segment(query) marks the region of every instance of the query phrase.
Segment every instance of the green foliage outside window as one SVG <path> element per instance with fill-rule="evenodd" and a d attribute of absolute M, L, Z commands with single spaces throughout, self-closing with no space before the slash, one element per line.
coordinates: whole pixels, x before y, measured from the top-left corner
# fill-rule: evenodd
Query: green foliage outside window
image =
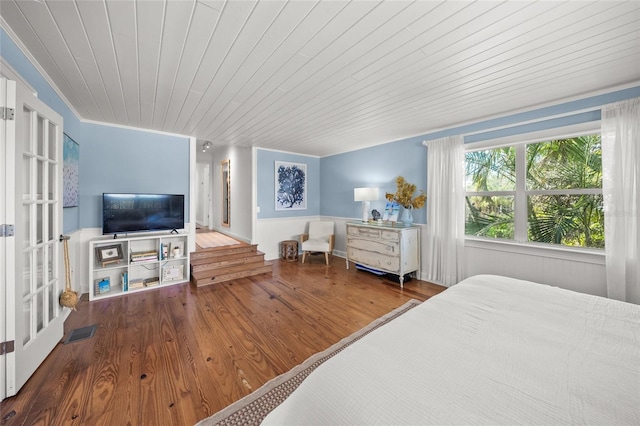
<path fill-rule="evenodd" d="M 521 210 L 527 217 L 527 241 L 583 247 L 604 248 L 604 223 L 603 200 L 601 192 L 602 182 L 601 143 L 599 133 L 572 138 L 540 142 L 519 147 L 512 146 L 466 153 L 467 212 L 466 217 L 466 234 L 514 240 L 516 215 Z M 517 210 L 515 204 L 517 190 L 516 173 L 518 164 L 516 158 L 518 149 L 524 149 L 524 167 L 526 203 L 526 209 Z"/>

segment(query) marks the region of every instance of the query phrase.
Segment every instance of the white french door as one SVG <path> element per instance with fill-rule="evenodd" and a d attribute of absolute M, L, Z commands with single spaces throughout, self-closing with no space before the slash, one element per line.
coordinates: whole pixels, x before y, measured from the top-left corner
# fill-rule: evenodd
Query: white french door
<path fill-rule="evenodd" d="M 6 89 L 6 105 L 14 105 L 14 119 L 5 121 L 5 127 L 15 129 L 4 134 L 3 147 L 5 154 L 3 161 L 6 177 L 3 183 L 4 215 L 3 222 L 13 226 L 13 231 L 6 233 L 2 243 L 5 254 L 5 272 L 0 279 L 4 280 L 5 298 L 4 343 L 9 341 L 12 351 L 2 355 L 4 368 L 3 398 L 15 395 L 63 336 L 63 311 L 58 302 L 60 294 L 64 288 L 60 236 L 62 229 L 62 117 L 21 86 L 14 82 L 3 79 L 1 83 Z"/>

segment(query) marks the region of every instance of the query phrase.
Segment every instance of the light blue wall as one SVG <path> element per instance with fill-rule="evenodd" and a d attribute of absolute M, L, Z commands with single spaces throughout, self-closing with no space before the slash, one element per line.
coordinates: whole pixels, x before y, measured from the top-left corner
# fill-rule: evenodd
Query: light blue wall
<path fill-rule="evenodd" d="M 320 159 L 316 157 L 300 155 L 270 150 L 257 149 L 257 204 L 260 208 L 260 212 L 257 219 L 290 217 L 311 216 L 316 216 L 320 214 Z M 275 211 L 275 161 L 282 161 L 307 164 L 307 210 L 297 210 Z"/>
<path fill-rule="evenodd" d="M 65 208 L 63 212 L 63 233 L 69 233 L 81 228 L 101 227 L 101 196 L 103 192 L 139 192 L 185 194 L 185 217 L 189 217 L 189 139 L 185 137 L 170 136 L 136 130 L 131 130 L 82 122 L 76 117 L 14 43 L 4 30 L 0 29 L 0 54 L 38 93 L 38 98 L 62 115 L 64 119 L 64 131 L 80 145 L 79 207 Z"/>
<path fill-rule="evenodd" d="M 374 147 L 321 158 L 320 163 L 320 171 L 321 215 L 342 217 L 359 218 L 361 213 L 361 204 L 353 201 L 353 188 L 374 186 L 381 187 L 381 201 L 371 203 L 371 208 L 384 209 L 384 191 L 395 192 L 395 177 L 401 175 L 420 189 L 426 190 L 427 162 L 427 149 L 422 145 L 422 141 L 455 135 L 473 133 L 465 138 L 465 143 L 469 143 L 592 121 L 600 120 L 600 110 L 583 111 L 621 100 L 640 97 L 640 86 L 612 92 L 552 106 L 475 123 L 385 144 Z M 426 209 L 419 209 L 414 214 L 414 223 L 426 223 Z M 501 130 L 488 130 L 501 127 Z M 524 124 L 529 121 L 535 122 Z"/>
<path fill-rule="evenodd" d="M 354 188 L 361 187 L 378 187 L 380 191 L 380 201 L 371 201 L 371 209 L 376 209 L 383 215 L 386 202 L 384 198 L 385 192 L 396 193 L 395 178 L 401 174 L 407 181 L 416 185 L 418 190 L 426 190 L 426 161 L 425 148 L 422 144 L 423 138 L 415 137 L 401 141 L 389 143 L 347 153 L 321 158 L 320 163 L 320 179 L 321 203 L 320 214 L 326 216 L 357 218 L 361 217 L 362 203 L 354 201 Z M 424 223 L 426 216 L 425 209 L 415 210 L 414 219 L 415 223 Z"/>
<path fill-rule="evenodd" d="M 80 228 L 102 226 L 102 192 L 168 193 L 185 195 L 185 218 L 188 218 L 189 172 L 189 139 L 107 126 L 101 126 L 100 132 L 92 134 L 80 148 L 80 180 L 81 184 L 80 199 L 81 214 L 80 221 Z"/>

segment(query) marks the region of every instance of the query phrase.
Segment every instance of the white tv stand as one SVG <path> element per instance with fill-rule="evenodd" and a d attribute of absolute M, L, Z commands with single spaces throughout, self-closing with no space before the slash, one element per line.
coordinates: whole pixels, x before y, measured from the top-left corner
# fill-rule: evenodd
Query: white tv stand
<path fill-rule="evenodd" d="M 144 234 L 138 234 L 113 237 L 107 236 L 96 238 L 89 242 L 89 300 L 95 300 L 123 295 L 186 282 L 190 281 L 189 238 L 187 233 L 171 233 L 167 231 L 162 233 Z M 175 247 L 179 247 L 179 256 L 175 256 Z M 106 279 L 110 283 L 106 291 Z"/>

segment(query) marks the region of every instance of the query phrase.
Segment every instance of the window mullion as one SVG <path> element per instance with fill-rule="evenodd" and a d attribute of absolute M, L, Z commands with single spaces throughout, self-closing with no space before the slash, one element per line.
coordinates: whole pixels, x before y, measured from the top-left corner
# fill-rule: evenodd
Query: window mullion
<path fill-rule="evenodd" d="M 520 144 L 515 147 L 516 149 L 516 193 L 514 203 L 514 209 L 515 213 L 514 218 L 514 239 L 518 242 L 528 242 L 527 202 L 526 187 L 526 144 Z"/>

